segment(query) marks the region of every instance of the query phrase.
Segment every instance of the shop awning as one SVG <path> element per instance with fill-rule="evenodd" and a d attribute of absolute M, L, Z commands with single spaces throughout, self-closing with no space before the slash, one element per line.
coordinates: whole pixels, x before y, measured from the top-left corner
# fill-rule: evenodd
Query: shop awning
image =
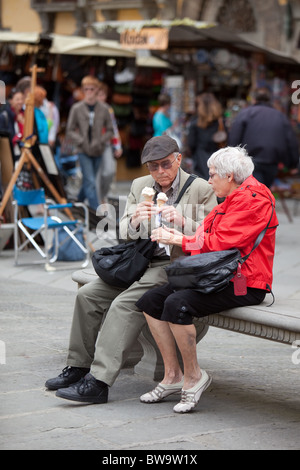
<path fill-rule="evenodd" d="M 66 54 L 75 55 L 98 56 L 121 57 L 135 58 L 136 52 L 132 50 L 122 48 L 118 41 L 110 40 L 89 38 L 77 36 L 71 36 L 54 34 L 44 35 L 38 33 L 22 32 L 0 31 L 0 43 L 38 45 L 47 38 L 50 44 L 49 53 L 54 54 Z"/>
<path fill-rule="evenodd" d="M 168 28 L 169 32 L 169 49 L 178 47 L 179 48 L 201 48 L 206 47 L 211 48 L 230 47 L 250 53 L 253 52 L 259 52 L 264 54 L 268 60 L 279 63 L 288 64 L 299 64 L 299 61 L 290 55 L 283 52 L 264 47 L 247 38 L 245 34 L 239 34 L 231 31 L 220 25 L 204 22 L 193 21 L 188 19 L 180 20 L 176 20 L 170 21 L 148 20 L 140 21 L 109 21 L 93 23 L 94 29 L 100 34 L 106 37 L 118 39 L 120 34 L 125 30 L 140 30 L 145 27 L 159 27 Z"/>
<path fill-rule="evenodd" d="M 136 54 L 133 50 L 122 48 L 118 41 L 80 37 L 51 34 L 50 36 L 53 39 L 51 48 L 49 49 L 49 53 L 56 54 L 83 55 L 88 56 L 102 56 L 135 58 Z"/>
<path fill-rule="evenodd" d="M 203 39 L 213 46 L 215 42 L 216 43 L 222 43 L 225 45 L 231 46 L 243 51 L 252 52 L 259 52 L 264 54 L 268 60 L 273 61 L 279 63 L 299 64 L 299 62 L 293 57 L 285 53 L 271 48 L 267 48 L 262 46 L 246 37 L 248 35 L 240 33 L 240 34 L 232 32 L 220 25 L 217 25 L 203 31 L 199 31 L 197 34 L 203 36 Z"/>
<path fill-rule="evenodd" d="M 259 52 L 264 54 L 269 61 L 279 63 L 297 65 L 299 61 L 288 54 L 270 48 L 266 48 L 248 39 L 245 35 L 232 32 L 222 26 L 205 22 L 198 22 L 186 19 L 184 20 L 162 21 L 155 20 L 143 21 L 107 21 L 92 24 L 96 31 L 114 39 L 91 38 L 53 34 L 46 36 L 52 42 L 49 52 L 53 54 L 62 54 L 90 56 L 123 57 L 136 58 L 136 51 L 132 49 L 122 48 L 118 40 L 120 33 L 126 29 L 134 29 L 139 30 L 145 27 L 157 26 L 169 29 L 169 48 L 182 47 L 233 47 L 244 52 Z M 0 43 L 40 45 L 45 36 L 35 32 L 22 32 L 0 31 Z M 168 63 L 164 61 L 159 63 L 160 58 L 151 56 L 151 58 L 137 58 L 137 65 L 147 67 L 168 67 Z"/>
<path fill-rule="evenodd" d="M 137 67 L 163 68 L 165 69 L 170 68 L 172 68 L 172 65 L 168 62 L 157 57 L 151 55 L 149 50 L 144 50 L 146 51 L 140 50 L 137 51 L 136 59 L 135 63 Z"/>
<path fill-rule="evenodd" d="M 171 68 L 171 66 L 168 62 L 153 56 L 149 56 L 151 57 L 137 57 L 136 60 L 136 66 L 141 67 L 161 68 Z"/>
<path fill-rule="evenodd" d="M 20 32 L 4 31 L 0 31 L 0 42 L 16 44 L 38 44 L 40 40 L 40 36 L 38 33 L 32 32 Z"/>

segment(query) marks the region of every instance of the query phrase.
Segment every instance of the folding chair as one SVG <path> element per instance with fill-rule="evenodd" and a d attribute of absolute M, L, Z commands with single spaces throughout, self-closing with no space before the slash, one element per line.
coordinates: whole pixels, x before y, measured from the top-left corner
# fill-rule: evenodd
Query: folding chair
<path fill-rule="evenodd" d="M 66 239 L 72 239 L 82 252 L 83 262 L 81 266 L 86 267 L 89 261 L 89 251 L 79 240 L 76 236 L 79 230 L 83 231 L 86 241 L 89 227 L 88 208 L 82 203 L 75 203 L 57 204 L 50 200 L 45 198 L 45 192 L 43 188 L 27 191 L 23 191 L 15 186 L 13 192 L 14 218 L 14 241 L 15 265 L 26 264 L 30 264 L 45 263 L 45 267 L 48 263 L 53 263 L 58 259 L 59 249 L 65 240 L 59 244 L 58 232 L 61 227 L 66 234 Z M 84 222 L 78 219 L 74 220 L 63 220 L 58 216 L 58 212 L 67 208 L 71 209 L 74 206 L 79 206 L 83 208 Z M 19 253 L 30 244 L 33 246 L 42 258 L 34 261 L 23 263 L 19 263 Z M 19 209 L 23 206 L 33 206 L 35 205 L 41 205 L 43 212 L 43 216 L 22 217 Z M 53 230 L 54 235 L 52 238 L 52 253 L 48 246 L 49 236 L 53 233 L 49 230 Z M 25 241 L 19 241 L 19 228 L 25 236 Z M 37 236 L 41 236 L 44 240 L 43 247 L 38 241 Z"/>

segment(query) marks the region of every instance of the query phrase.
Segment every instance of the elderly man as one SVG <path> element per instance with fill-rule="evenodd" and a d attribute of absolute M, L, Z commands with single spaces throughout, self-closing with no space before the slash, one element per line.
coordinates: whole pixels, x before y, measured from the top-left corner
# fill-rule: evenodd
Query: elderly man
<path fill-rule="evenodd" d="M 174 256 L 182 254 L 181 249 L 170 250 L 170 257 L 163 247 L 158 246 L 152 260 L 142 278 L 126 289 L 110 286 L 103 282 L 100 278 L 80 288 L 76 299 L 67 360 L 67 366 L 58 377 L 48 380 L 45 385 L 49 390 L 57 390 L 56 395 L 61 398 L 88 403 L 106 403 L 108 399 L 108 387 L 113 385 L 127 356 L 145 324 L 144 316 L 135 304 L 145 292 L 151 288 L 166 283 L 167 279 L 164 268 Z M 144 223 L 158 212 L 154 202 L 143 201 L 142 190 L 146 187 L 152 187 L 157 192 L 164 192 L 168 199 L 166 206 L 162 210 L 162 219 L 185 232 L 192 235 L 202 220 L 216 204 L 216 199 L 206 180 L 196 178 L 187 189 L 176 208 L 173 205 L 181 189 L 189 176 L 180 167 L 182 157 L 175 140 L 167 136 L 160 136 L 151 138 L 146 144 L 142 153 L 142 162 L 147 164 L 150 174 L 133 181 L 124 214 L 120 223 L 121 237 L 134 238 L 141 228 L 152 224 Z M 199 210 L 200 205 L 203 210 Z"/>

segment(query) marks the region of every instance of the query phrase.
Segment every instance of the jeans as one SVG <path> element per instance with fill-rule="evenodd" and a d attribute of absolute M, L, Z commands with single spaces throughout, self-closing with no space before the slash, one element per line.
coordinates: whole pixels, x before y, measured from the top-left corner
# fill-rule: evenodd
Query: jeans
<path fill-rule="evenodd" d="M 78 154 L 82 175 L 82 185 L 78 196 L 78 200 L 83 202 L 86 197 L 88 200 L 89 207 L 96 210 L 99 204 L 96 187 L 96 176 L 100 166 L 101 162 L 101 156 L 97 157 L 91 157 L 82 153 Z"/>

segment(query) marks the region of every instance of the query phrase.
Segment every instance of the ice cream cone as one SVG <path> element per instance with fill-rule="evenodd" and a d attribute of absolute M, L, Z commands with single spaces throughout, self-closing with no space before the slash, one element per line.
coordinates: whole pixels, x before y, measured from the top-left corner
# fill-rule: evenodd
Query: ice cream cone
<path fill-rule="evenodd" d="M 157 206 L 160 207 L 161 207 L 167 202 L 168 198 L 165 193 L 162 193 L 162 192 L 158 194 L 157 199 Z"/>
<path fill-rule="evenodd" d="M 152 202 L 151 201 L 153 200 L 153 196 L 147 195 L 143 195 L 144 201 Z"/>
<path fill-rule="evenodd" d="M 145 187 L 142 192 L 142 195 L 145 201 L 151 202 L 153 199 L 155 192 L 153 189 L 154 188 L 146 187 Z"/>
<path fill-rule="evenodd" d="M 165 201 L 161 200 L 157 200 L 157 205 L 158 207 L 162 207 L 165 203 Z"/>

